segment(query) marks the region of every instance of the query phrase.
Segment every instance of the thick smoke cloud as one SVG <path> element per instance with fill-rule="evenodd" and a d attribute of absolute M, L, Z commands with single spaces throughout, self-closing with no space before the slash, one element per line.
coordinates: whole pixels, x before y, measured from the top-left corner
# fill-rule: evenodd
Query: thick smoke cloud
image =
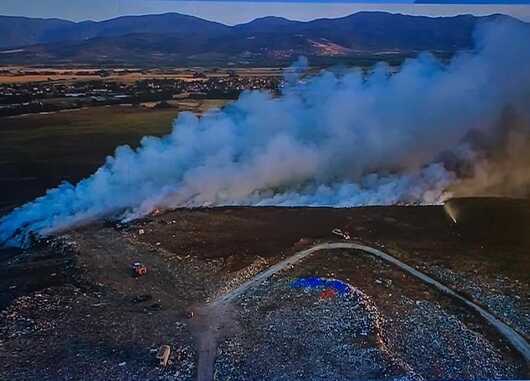
<path fill-rule="evenodd" d="M 507 109 L 518 117 L 528 115 L 530 82 L 530 34 L 527 27 L 516 23 L 483 25 L 477 32 L 475 50 L 458 54 L 448 64 L 443 64 L 427 53 L 407 62 L 395 74 L 384 64 L 378 64 L 370 74 L 355 70 L 340 75 L 325 71 L 314 77 L 302 77 L 304 61 L 299 61 L 286 75 L 287 85 L 279 97 L 263 91 L 247 92 L 224 110 L 212 110 L 201 118 L 183 112 L 174 123 L 172 133 L 162 138 L 145 137 L 137 151 L 123 145 L 95 174 L 75 185 L 65 183 L 40 198 L 17 209 L 0 221 L 0 243 L 23 245 L 31 233 L 43 236 L 105 216 L 127 219 L 139 217 L 157 208 L 229 205 L 282 205 L 343 206 L 440 203 L 450 187 L 457 189 L 462 180 L 462 168 L 467 166 L 468 176 L 476 177 L 475 168 L 470 163 L 482 155 L 477 145 L 470 143 L 469 135 L 496 136 Z M 452 156 L 455 163 L 451 166 L 442 158 Z"/>
<path fill-rule="evenodd" d="M 458 181 L 449 188 L 451 192 L 459 196 L 494 196 L 524 198 L 530 198 L 530 109 L 527 109 L 528 113 L 517 112 L 507 109 L 499 124 L 489 135 L 477 135 L 470 137 L 466 151 L 467 159 L 460 161 L 469 168 L 464 170 Z"/>

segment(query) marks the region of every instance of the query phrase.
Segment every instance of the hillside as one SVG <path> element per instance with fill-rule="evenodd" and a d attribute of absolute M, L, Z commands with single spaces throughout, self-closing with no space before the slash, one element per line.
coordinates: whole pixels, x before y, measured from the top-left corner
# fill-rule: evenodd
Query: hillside
<path fill-rule="evenodd" d="M 50 35 L 54 35 L 58 31 L 65 30 L 78 24 L 72 22 L 56 19 L 41 19 L 21 17 L 0 16 L 0 48 L 9 48 L 40 43 L 45 43 L 50 41 Z"/>
<path fill-rule="evenodd" d="M 175 14 L 123 17 L 101 22 L 87 22 L 75 23 L 57 20 L 18 19 L 17 27 L 7 34 L 0 34 L 0 45 L 4 50 L 0 55 L 0 64 L 118 64 L 147 65 L 274 65 L 290 62 L 299 55 L 306 55 L 314 62 L 330 63 L 371 58 L 393 60 L 416 54 L 420 51 L 427 50 L 440 54 L 450 54 L 457 50 L 471 47 L 473 32 L 478 24 L 500 19 L 512 19 L 507 16 L 495 15 L 480 17 L 465 15 L 450 17 L 437 17 L 411 16 L 378 12 L 360 12 L 346 17 L 333 19 L 319 19 L 307 22 L 293 21 L 277 17 L 266 17 L 232 27 L 190 16 Z M 7 29 L 6 25 L 15 22 L 10 18 L 0 18 L 0 30 Z M 22 33 L 25 21 L 35 32 L 28 34 Z"/>

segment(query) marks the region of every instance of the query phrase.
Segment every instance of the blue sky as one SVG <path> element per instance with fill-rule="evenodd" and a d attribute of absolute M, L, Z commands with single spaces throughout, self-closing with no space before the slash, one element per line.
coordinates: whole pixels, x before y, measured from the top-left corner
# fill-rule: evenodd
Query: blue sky
<path fill-rule="evenodd" d="M 255 18 L 271 15 L 281 16 L 297 20 L 308 20 L 323 17 L 339 17 L 363 10 L 378 10 L 396 13 L 415 14 L 439 16 L 469 13 L 479 15 L 502 13 L 514 16 L 526 21 L 530 21 L 530 4 L 523 5 L 507 4 L 459 5 L 450 4 L 444 5 L 422 5 L 412 4 L 412 0 L 374 0 L 369 3 L 362 3 L 349 1 L 335 2 L 326 2 L 311 0 L 289 0 L 281 2 L 277 1 L 258 0 L 253 2 L 245 1 L 188 1 L 166 0 L 0 0 L 0 14 L 46 18 L 55 17 L 78 21 L 90 19 L 95 20 L 101 20 L 119 16 L 171 12 L 178 12 L 192 15 L 229 24 L 235 24 L 249 21 Z"/>

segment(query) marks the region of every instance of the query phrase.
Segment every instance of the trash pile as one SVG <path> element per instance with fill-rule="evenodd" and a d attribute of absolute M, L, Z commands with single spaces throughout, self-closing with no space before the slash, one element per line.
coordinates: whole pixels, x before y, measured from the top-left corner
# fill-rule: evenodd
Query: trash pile
<path fill-rule="evenodd" d="M 215 372 L 218 380 L 239 380 L 252 379 L 301 381 L 312 380 L 391 379 L 414 380 L 414 374 L 404 367 L 399 360 L 381 346 L 380 314 L 368 296 L 359 290 L 339 280 L 314 277 L 297 278 L 293 280 L 274 277 L 244 294 L 239 301 L 241 315 L 237 324 L 241 327 L 241 333 L 228 339 L 219 346 Z M 327 295 L 344 295 L 322 300 L 323 292 Z"/>
<path fill-rule="evenodd" d="M 420 375 L 425 378 L 461 380 L 479 379 L 483 380 L 506 379 L 517 379 L 516 369 L 510 364 L 503 360 L 502 355 L 496 347 L 479 333 L 472 330 L 456 317 L 443 310 L 439 305 L 428 301 L 412 300 L 404 298 L 402 306 L 406 309 L 392 325 L 386 325 L 384 340 L 388 348 L 396 353 Z"/>
<path fill-rule="evenodd" d="M 454 271 L 438 265 L 433 265 L 430 270 L 435 277 L 441 280 L 455 289 L 470 296 L 473 300 L 486 307 L 502 320 L 512 327 L 528 337 L 530 336 L 530 295 L 522 282 L 516 279 L 510 279 L 504 276 L 496 275 L 494 277 L 483 275 L 488 272 L 482 272 L 478 269 L 466 272 Z"/>
<path fill-rule="evenodd" d="M 53 288 L 37 292 L 17 298 L 11 305 L 4 310 L 0 312 L 0 346 L 1 348 L 2 338 L 6 339 L 29 335 L 42 334 L 49 331 L 53 331 L 57 323 L 57 320 L 49 319 L 49 316 L 63 317 L 71 307 L 67 302 L 73 295 L 77 295 L 80 291 L 77 288 L 72 287 L 65 289 Z"/>

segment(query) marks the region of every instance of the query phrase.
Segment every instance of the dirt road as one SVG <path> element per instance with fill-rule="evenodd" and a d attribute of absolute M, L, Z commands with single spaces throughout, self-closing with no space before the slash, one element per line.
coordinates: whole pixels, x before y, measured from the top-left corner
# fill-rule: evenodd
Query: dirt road
<path fill-rule="evenodd" d="M 207 321 L 217 321 L 217 324 L 204 326 L 207 331 L 201 335 L 201 341 L 198 364 L 198 381 L 213 381 L 213 371 L 215 359 L 214 353 L 217 345 L 217 341 L 220 337 L 219 324 L 226 320 L 226 311 L 231 303 L 251 288 L 258 285 L 277 273 L 293 266 L 302 260 L 321 250 L 348 249 L 353 249 L 352 254 L 360 251 L 379 258 L 397 267 L 425 283 L 461 302 L 478 314 L 500 334 L 525 359 L 526 363 L 530 365 L 530 346 L 523 336 L 518 333 L 509 326 L 481 307 L 436 280 L 395 258 L 375 248 L 352 242 L 331 242 L 320 244 L 299 252 L 274 265 L 245 282 L 238 287 L 223 295 L 211 303 L 208 307 L 203 310 L 209 314 Z"/>

